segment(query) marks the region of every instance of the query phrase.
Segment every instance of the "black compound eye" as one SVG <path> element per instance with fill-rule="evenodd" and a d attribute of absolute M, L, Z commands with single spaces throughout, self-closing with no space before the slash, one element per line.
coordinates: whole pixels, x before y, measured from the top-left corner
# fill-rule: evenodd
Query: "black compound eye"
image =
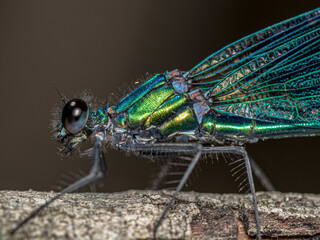
<path fill-rule="evenodd" d="M 84 126 L 85 126 L 89 116 L 89 109 L 88 104 L 84 101 L 80 99 L 72 99 L 65 105 L 62 112 L 62 116 L 61 118 L 63 126 L 67 131 L 73 134 L 77 133 L 82 130 Z"/>

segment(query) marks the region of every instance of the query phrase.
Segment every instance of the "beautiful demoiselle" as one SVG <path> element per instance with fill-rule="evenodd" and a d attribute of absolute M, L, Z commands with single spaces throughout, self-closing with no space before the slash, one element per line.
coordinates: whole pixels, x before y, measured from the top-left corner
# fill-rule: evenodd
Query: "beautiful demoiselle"
<path fill-rule="evenodd" d="M 257 236 L 261 240 L 259 217 L 250 161 L 244 145 L 266 139 L 320 135 L 319 124 L 320 88 L 320 55 L 318 50 L 320 38 L 320 9 L 316 9 L 262 30 L 248 36 L 219 50 L 188 71 L 175 70 L 155 75 L 147 81 L 116 103 L 100 107 L 94 104 L 90 95 L 69 99 L 60 94 L 64 106 L 56 116 L 56 121 L 54 125 L 55 137 L 63 146 L 62 153 L 69 154 L 82 142 L 90 137 L 95 141 L 93 149 L 87 152 L 93 156 L 93 165 L 90 173 L 65 189 L 22 221 L 12 232 L 17 230 L 43 208 L 66 192 L 71 192 L 102 178 L 107 171 L 103 153 L 103 146 L 112 146 L 120 150 L 150 157 L 169 156 L 176 159 L 166 161 L 165 167 L 179 164 L 187 167 L 180 179 L 171 200 L 154 228 L 154 235 L 172 204 L 199 160 L 204 155 L 213 157 L 217 154 L 234 154 L 242 157 L 234 161 L 239 169 L 245 169 L 249 186 L 252 194 L 257 228 Z"/>

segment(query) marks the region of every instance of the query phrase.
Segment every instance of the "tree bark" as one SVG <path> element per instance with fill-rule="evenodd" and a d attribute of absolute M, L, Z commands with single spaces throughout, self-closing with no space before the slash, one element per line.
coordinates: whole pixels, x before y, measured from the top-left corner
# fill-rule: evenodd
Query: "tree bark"
<path fill-rule="evenodd" d="M 13 191 L 0 191 L 0 239 L 135 239 L 153 239 L 153 227 L 162 213 L 171 196 L 172 192 L 166 191 L 148 191 L 132 190 L 118 193 L 78 193 L 66 194 L 51 204 L 34 218 L 24 225 L 15 235 L 11 236 L 8 232 L 33 210 L 56 194 L 52 193 L 29 191 L 25 192 Z M 196 238 L 205 239 L 253 239 L 256 234 L 256 228 L 253 209 L 251 201 L 251 195 L 229 194 L 213 194 L 189 192 L 181 192 L 158 231 L 157 237 L 161 239 L 192 239 Z M 257 193 L 262 235 L 267 239 L 274 237 L 282 237 L 288 239 L 320 239 L 320 195 L 271 192 L 261 192 Z"/>

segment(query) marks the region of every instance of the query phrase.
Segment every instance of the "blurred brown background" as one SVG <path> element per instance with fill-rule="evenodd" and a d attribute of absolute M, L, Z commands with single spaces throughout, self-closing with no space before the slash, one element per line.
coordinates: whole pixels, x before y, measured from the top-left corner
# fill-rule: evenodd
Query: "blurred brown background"
<path fill-rule="evenodd" d="M 177 68 L 187 70 L 218 49 L 246 35 L 278 22 L 318 7 L 320 1 L 308 0 L 289 0 L 247 1 L 241 0 L 185 1 L 40 1 L 0 1 L 0 96 L 1 100 L 0 173 L 0 189 L 25 190 L 51 190 L 64 173 L 80 169 L 86 170 L 89 162 L 76 156 L 69 158 L 59 158 L 57 154 L 57 145 L 52 141 L 49 126 L 51 108 L 59 99 L 54 89 L 55 86 L 68 96 L 88 87 L 97 97 L 106 98 L 112 93 L 118 94 L 119 88 L 140 78 L 146 73 L 159 73 Z M 277 140 L 248 145 L 247 149 L 269 176 L 279 191 L 311 192 L 320 193 L 320 181 L 319 177 L 320 165 L 320 138 L 306 138 Z M 109 172 L 100 191 L 119 191 L 132 188 L 146 188 L 155 165 L 145 159 L 128 157 L 123 153 L 110 149 L 106 155 Z M 190 189 L 209 192 L 237 192 L 237 188 L 231 177 L 229 171 L 222 162 L 204 166 Z M 262 189 L 258 184 L 258 191 Z"/>

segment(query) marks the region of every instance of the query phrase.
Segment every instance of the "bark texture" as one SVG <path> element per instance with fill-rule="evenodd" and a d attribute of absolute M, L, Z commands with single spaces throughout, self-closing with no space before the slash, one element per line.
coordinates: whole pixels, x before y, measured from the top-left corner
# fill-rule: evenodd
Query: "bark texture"
<path fill-rule="evenodd" d="M 53 193 L 29 191 L 25 192 L 13 191 L 0 191 L 0 239 L 152 239 L 153 233 L 153 227 L 170 199 L 172 192 L 166 191 L 148 191 L 133 190 L 119 193 L 85 193 L 67 194 L 53 203 L 20 229 L 15 235 L 11 236 L 8 232 L 21 220 L 38 206 L 55 195 Z M 182 192 L 159 229 L 157 236 L 160 239 L 253 239 L 256 234 L 256 229 L 252 204 L 250 195 L 230 194 L 213 194 L 189 192 Z M 267 193 L 261 192 L 257 194 L 262 233 L 265 240 L 273 237 L 283 239 L 320 239 L 320 195 L 271 192 Z"/>

